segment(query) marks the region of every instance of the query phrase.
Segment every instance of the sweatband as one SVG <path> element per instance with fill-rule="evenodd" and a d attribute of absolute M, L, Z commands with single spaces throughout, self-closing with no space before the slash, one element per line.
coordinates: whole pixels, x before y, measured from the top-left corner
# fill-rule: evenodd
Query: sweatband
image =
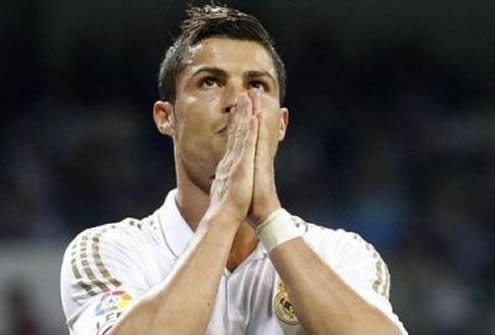
<path fill-rule="evenodd" d="M 271 213 L 256 229 L 256 235 L 262 242 L 267 251 L 269 252 L 279 245 L 292 239 L 303 236 L 302 234 L 296 226 L 289 213 L 285 209 L 281 208 Z"/>

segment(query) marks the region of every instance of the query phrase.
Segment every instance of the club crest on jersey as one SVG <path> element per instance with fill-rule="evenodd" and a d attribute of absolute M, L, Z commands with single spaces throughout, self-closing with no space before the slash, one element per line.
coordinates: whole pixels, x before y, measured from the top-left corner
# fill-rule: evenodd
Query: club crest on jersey
<path fill-rule="evenodd" d="M 131 295 L 124 291 L 115 291 L 109 292 L 104 294 L 101 299 L 99 303 L 96 307 L 96 312 L 95 310 L 97 316 L 104 315 L 110 312 L 122 310 L 126 308 L 130 303 L 132 299 Z"/>
<path fill-rule="evenodd" d="M 289 299 L 288 294 L 286 290 L 285 285 L 282 281 L 279 281 L 277 289 L 278 289 L 273 304 L 273 308 L 279 320 L 289 325 L 293 325 L 300 324 L 296 316 L 294 307 L 293 306 Z"/>

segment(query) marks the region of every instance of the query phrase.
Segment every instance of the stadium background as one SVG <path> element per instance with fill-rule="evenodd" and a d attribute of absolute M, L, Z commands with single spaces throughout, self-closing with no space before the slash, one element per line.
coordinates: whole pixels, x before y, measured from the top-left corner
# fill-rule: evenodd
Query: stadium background
<path fill-rule="evenodd" d="M 227 2 L 258 16 L 273 36 L 288 68 L 288 105 L 291 110 L 289 132 L 279 154 L 277 173 L 280 195 L 287 208 L 309 220 L 328 226 L 355 230 L 374 243 L 388 263 L 392 276 L 392 302 L 411 334 L 495 334 L 495 205 L 495 2 L 481 0 L 459 1 L 435 0 L 400 1 L 386 0 L 289 1 L 259 0 Z M 21 335 L 67 335 L 59 299 L 59 268 L 64 247 L 81 229 L 130 216 L 141 217 L 159 206 L 174 182 L 171 140 L 156 134 L 151 116 L 151 107 L 157 95 L 155 76 L 160 59 L 184 15 L 185 2 L 158 0 L 123 1 L 111 0 L 20 0 L 0 2 L 1 78 L 0 163 L 0 334 Z"/>

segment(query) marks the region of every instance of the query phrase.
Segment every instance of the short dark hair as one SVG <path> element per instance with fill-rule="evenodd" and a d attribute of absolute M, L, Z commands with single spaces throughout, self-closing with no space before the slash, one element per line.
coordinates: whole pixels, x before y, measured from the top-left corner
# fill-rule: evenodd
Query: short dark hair
<path fill-rule="evenodd" d="M 158 78 L 158 82 L 159 98 L 164 101 L 175 102 L 176 94 L 176 80 L 177 76 L 184 67 L 187 60 L 190 54 L 190 48 L 198 44 L 204 39 L 211 37 L 222 37 L 240 40 L 244 40 L 257 42 L 265 48 L 271 56 L 276 70 L 280 90 L 279 99 L 282 104 L 285 98 L 286 80 L 285 66 L 274 47 L 274 43 L 270 36 L 258 19 L 252 16 L 235 9 L 224 6 L 210 5 L 206 5 L 202 7 L 191 7 L 186 11 L 187 17 L 181 25 L 181 32 L 173 44 L 167 51 L 161 63 Z"/>

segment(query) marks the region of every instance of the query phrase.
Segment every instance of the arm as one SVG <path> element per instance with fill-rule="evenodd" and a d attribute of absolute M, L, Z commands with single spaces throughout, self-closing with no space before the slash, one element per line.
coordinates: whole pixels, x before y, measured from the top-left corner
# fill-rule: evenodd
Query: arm
<path fill-rule="evenodd" d="M 274 248 L 270 254 L 271 261 L 287 287 L 288 293 L 296 311 L 299 320 L 306 331 L 311 334 L 367 334 L 374 335 L 401 334 L 396 326 L 380 311 L 369 304 L 349 286 L 329 267 L 317 255 L 305 242 L 302 238 L 296 238 Z"/>
<path fill-rule="evenodd" d="M 237 227 L 230 222 L 224 222 L 215 217 L 202 220 L 181 262 L 177 264 L 165 281 L 142 297 L 127 313 L 123 315 L 109 334 L 114 335 L 139 334 L 200 334 L 205 332 L 215 303 L 216 295 L 222 272 L 224 268 Z"/>
<path fill-rule="evenodd" d="M 213 309 L 221 276 L 231 249 L 234 237 L 241 222 L 245 219 L 252 197 L 254 158 L 257 133 L 257 119 L 252 114 L 251 101 L 245 96 L 240 98 L 229 125 L 226 154 L 217 167 L 215 180 L 212 185 L 210 196 L 210 204 L 180 262 L 174 268 L 165 280 L 142 298 L 121 317 L 109 334 L 114 335 L 147 334 L 159 335 L 172 334 L 201 334 L 206 331 Z"/>
<path fill-rule="evenodd" d="M 274 248 L 270 253 L 270 258 L 275 268 L 286 285 L 290 299 L 293 303 L 297 316 L 306 332 L 310 334 L 341 335 L 368 334 L 373 335 L 391 335 L 400 333 L 394 324 L 379 310 L 371 305 L 342 280 L 306 243 L 302 238 L 294 238 Z M 280 204 L 275 187 L 273 162 L 274 158 L 273 145 L 270 135 L 273 130 L 271 123 L 276 112 L 270 109 L 269 101 L 262 95 L 253 92 L 250 96 L 253 101 L 254 110 L 259 119 L 259 127 L 255 161 L 255 173 L 252 206 L 250 212 L 250 222 L 256 228 L 271 213 L 280 208 Z"/>

